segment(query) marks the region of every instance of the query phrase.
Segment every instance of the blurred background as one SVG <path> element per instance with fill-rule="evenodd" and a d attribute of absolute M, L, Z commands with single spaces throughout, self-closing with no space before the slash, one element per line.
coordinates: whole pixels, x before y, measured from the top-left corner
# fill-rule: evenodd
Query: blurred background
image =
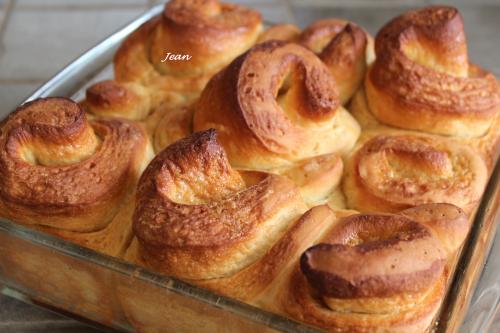
<path fill-rule="evenodd" d="M 0 119 L 10 112 L 34 90 L 82 53 L 148 9 L 163 2 L 156 0 L 0 0 Z M 343 18 L 354 21 L 373 34 L 386 22 L 395 16 L 409 9 L 434 4 L 449 4 L 458 7 L 463 15 L 468 39 L 469 55 L 472 62 L 488 69 L 500 78 L 500 0 L 459 0 L 453 1 L 413 0 L 257 0 L 228 0 L 255 8 L 262 12 L 264 19 L 270 22 L 293 22 L 302 27 L 319 18 L 334 17 Z M 0 332 L 8 333 L 13 332 L 98 332 L 72 320 L 63 318 L 44 310 L 20 302 L 0 295 Z"/>

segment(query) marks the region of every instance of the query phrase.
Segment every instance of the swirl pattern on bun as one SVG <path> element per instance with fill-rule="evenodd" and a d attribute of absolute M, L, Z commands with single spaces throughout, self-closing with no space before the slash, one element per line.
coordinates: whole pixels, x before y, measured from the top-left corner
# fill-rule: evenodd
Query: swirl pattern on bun
<path fill-rule="evenodd" d="M 274 240 L 278 239 L 292 222 L 299 217 L 306 207 L 295 184 L 284 177 L 272 175 L 267 176 L 256 184 L 248 187 L 239 173 L 230 166 L 223 150 L 216 140 L 216 135 L 214 129 L 194 134 L 169 146 L 152 161 L 140 179 L 137 196 L 137 204 L 134 216 L 134 230 L 139 242 L 140 256 L 150 266 L 160 271 L 188 279 L 210 279 L 230 275 L 246 266 L 267 250 Z"/>
<path fill-rule="evenodd" d="M 382 123 L 396 127 L 438 134 L 469 138 L 484 135 L 493 125 L 500 112 L 500 87 L 494 75 L 469 62 L 466 40 L 462 18 L 457 9 L 450 7 L 428 7 L 423 9 L 408 12 L 392 20 L 383 27 L 377 35 L 375 43 L 376 60 L 366 76 L 365 85 L 367 104 L 371 113 Z"/>
<path fill-rule="evenodd" d="M 324 19 L 315 22 L 302 31 L 301 35 L 297 38 L 299 43 L 316 53 L 329 69 L 338 86 L 340 100 L 343 104 L 347 103 L 361 84 L 365 75 L 367 63 L 367 54 L 370 48 L 366 48 L 371 40 L 365 31 L 352 22 L 336 19 Z"/>
<path fill-rule="evenodd" d="M 385 212 L 395 212 L 418 205 L 432 203 L 451 203 L 463 209 L 470 214 L 479 201 L 486 184 L 488 171 L 484 162 L 478 154 L 468 146 L 438 137 L 408 134 L 385 135 L 381 134 L 374 137 L 363 144 L 353 153 L 346 164 L 346 174 L 344 179 L 343 188 L 349 207 L 364 212 L 376 211 Z"/>
<path fill-rule="evenodd" d="M 0 201 L 1 215 L 20 223 L 50 228 L 53 233 L 68 232 L 67 237 L 71 239 L 73 233 L 88 233 L 97 232 L 108 227 L 122 205 L 133 191 L 140 174 L 152 155 L 152 151 L 148 138 L 142 129 L 132 122 L 121 120 L 110 120 L 88 121 L 84 111 L 72 101 L 64 98 L 46 98 L 27 103 L 20 107 L 3 122 L 0 131 Z"/>
<path fill-rule="evenodd" d="M 295 270 L 290 273 L 288 279 L 283 279 L 277 286 L 279 310 L 306 322 L 330 331 L 365 332 L 384 330 L 411 332 L 420 332 L 428 330 L 444 296 L 446 279 L 448 274 L 447 261 L 454 255 L 465 239 L 469 226 L 466 214 L 455 206 L 446 204 L 432 204 L 419 206 L 396 214 L 355 214 L 340 219 L 320 238 L 319 243 L 306 250 Z M 311 212 L 320 208 L 312 208 Z"/>
<path fill-rule="evenodd" d="M 116 53 L 114 59 L 115 83 L 99 83 L 89 88 L 85 105 L 88 111 L 100 116 L 117 116 L 141 120 L 146 118 L 153 109 L 163 103 L 168 104 L 171 108 L 188 105 L 194 101 L 212 76 L 236 57 L 252 46 L 256 41 L 261 30 L 261 16 L 258 12 L 240 5 L 223 3 L 216 0 L 173 0 L 166 4 L 163 12 L 142 25 L 125 40 Z M 135 100 L 134 95 L 141 96 L 140 100 Z"/>
<path fill-rule="evenodd" d="M 321 230 L 323 222 L 303 224 L 297 220 L 308 209 L 299 187 L 287 177 L 274 174 L 239 172 L 230 167 L 223 149 L 218 143 L 215 130 L 198 132 L 169 146 L 156 157 L 147 168 L 140 180 L 137 195 L 137 202 L 133 220 L 136 239 L 126 254 L 127 259 L 231 296 L 250 301 L 259 298 L 277 275 L 281 273 L 280 268 L 289 265 L 289 258 L 298 258 L 308 240 Z M 306 193 L 316 180 L 311 174 L 312 181 L 303 180 L 302 184 Z"/>
<path fill-rule="evenodd" d="M 279 41 L 270 41 L 258 45 L 233 61 L 230 65 L 213 77 L 205 89 L 196 105 L 193 124 L 195 131 L 214 128 L 219 132 L 219 138 L 227 153 L 230 161 L 235 167 L 253 169 L 268 169 L 285 166 L 307 158 L 330 153 L 344 154 L 352 148 L 359 134 L 359 126 L 349 113 L 342 107 L 339 99 L 337 86 L 328 69 L 315 54 L 300 45 Z"/>

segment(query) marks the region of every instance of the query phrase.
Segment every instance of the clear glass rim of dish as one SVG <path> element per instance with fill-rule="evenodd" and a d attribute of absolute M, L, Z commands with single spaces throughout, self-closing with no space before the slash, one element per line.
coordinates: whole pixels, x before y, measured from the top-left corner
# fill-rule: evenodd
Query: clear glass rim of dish
<path fill-rule="evenodd" d="M 121 259 L 105 255 L 54 236 L 37 231 L 4 219 L 0 219 L 0 231 L 21 239 L 50 249 L 71 257 L 91 263 L 125 276 L 142 280 L 155 285 L 160 288 L 188 297 L 235 314 L 243 318 L 280 331 L 297 332 L 322 332 L 321 330 L 293 320 L 227 297 L 220 296 L 208 290 L 194 286 L 173 277 L 167 276 L 127 262 Z M 81 55 L 39 88 L 28 97 L 25 102 L 48 96 L 71 96 L 77 89 L 81 87 L 90 74 L 97 72 L 109 64 L 116 49 L 127 36 L 145 22 L 162 11 L 164 5 L 157 5 L 146 12 Z M 474 248 L 473 244 L 478 240 L 486 212 L 496 208 L 498 216 L 499 207 L 494 207 L 493 197 L 500 182 L 500 163 L 496 163 L 476 215 L 470 237 L 461 255 L 453 280 L 443 304 L 456 301 L 457 291 L 463 278 L 463 269 Z M 485 249 L 489 253 L 491 244 Z M 266 26 L 271 24 L 265 21 Z"/>

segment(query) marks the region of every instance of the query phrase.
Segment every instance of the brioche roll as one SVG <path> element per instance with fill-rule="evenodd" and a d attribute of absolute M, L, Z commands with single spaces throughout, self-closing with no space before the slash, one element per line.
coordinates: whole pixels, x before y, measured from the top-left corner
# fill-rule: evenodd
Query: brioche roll
<path fill-rule="evenodd" d="M 24 104 L 2 122 L 0 132 L 0 215 L 20 223 L 34 226 L 84 245 L 93 234 L 105 239 L 94 244 L 93 248 L 114 253 L 123 250 L 130 240 L 130 216 L 128 222 L 120 218 L 115 218 L 119 209 L 128 199 L 133 192 L 140 174 L 152 156 L 152 151 L 148 138 L 142 129 L 132 122 L 121 120 L 102 120 L 89 122 L 83 110 L 70 100 L 63 98 L 45 98 Z"/>
<path fill-rule="evenodd" d="M 451 137 L 454 141 L 472 147 L 478 155 L 482 157 L 491 173 L 500 151 L 500 117 L 496 117 L 493 121 L 492 125 L 484 135 L 475 138 Z M 404 132 L 408 133 L 409 131 L 400 130 L 382 123 L 371 113 L 366 96 L 365 89 L 361 87 L 356 93 L 351 102 L 349 109 L 352 113 L 363 129 L 363 133 L 391 133 Z M 415 134 L 425 133 L 416 131 Z M 442 137 L 447 138 L 450 136 L 443 136 Z"/>
<path fill-rule="evenodd" d="M 240 5 L 222 3 L 216 0 L 173 0 L 166 4 L 163 13 L 146 22 L 126 39 L 115 54 L 114 61 L 115 80 L 96 84 L 88 89 L 85 104 L 88 111 L 100 116 L 117 116 L 133 119 L 145 119 L 155 107 L 165 102 L 170 108 L 188 105 L 196 99 L 208 80 L 212 76 L 237 56 L 245 51 L 255 43 L 261 31 L 261 17 L 260 13 Z"/>
<path fill-rule="evenodd" d="M 247 184 L 253 184 L 262 179 L 269 174 L 283 175 L 293 181 L 299 187 L 301 195 L 309 207 L 320 204 L 327 203 L 333 208 L 345 208 L 345 198 L 339 187 L 343 171 L 343 162 L 341 158 L 334 154 L 326 154 L 299 161 L 291 166 L 260 171 L 242 169 L 238 169 Z M 191 131 L 193 108 L 184 108 L 170 111 L 160 120 L 154 134 L 154 147 L 156 152 L 160 152 L 172 143 L 190 135 Z"/>
<path fill-rule="evenodd" d="M 155 119 L 155 125 L 153 136 L 153 141 L 155 152 L 158 153 L 171 144 L 185 137 L 189 136 L 192 132 L 192 119 L 194 110 L 192 106 L 170 109 L 165 106 L 161 106 L 157 111 L 158 113 L 164 115 L 158 119 L 160 120 Z M 152 122 L 149 128 L 152 128 Z"/>
<path fill-rule="evenodd" d="M 352 148 L 360 132 L 359 126 L 349 113 L 341 106 L 335 82 L 328 69 L 315 54 L 297 44 L 280 41 L 270 41 L 258 45 L 236 59 L 227 67 L 212 78 L 203 92 L 195 108 L 193 127 L 195 131 L 214 128 L 219 132 L 219 139 L 225 150 L 232 165 L 238 168 L 263 170 L 287 166 L 307 158 L 332 153 L 344 154 Z"/>
<path fill-rule="evenodd" d="M 327 65 L 337 84 L 341 103 L 346 104 L 350 99 L 361 84 L 365 75 L 366 68 L 369 61 L 374 58 L 373 51 L 373 39 L 364 31 L 353 23 L 344 20 L 336 19 L 325 19 L 317 21 L 305 28 L 302 32 L 295 25 L 289 24 L 280 24 L 272 26 L 264 31 L 258 39 L 258 44 L 270 40 L 278 40 L 294 42 L 298 43 L 316 53 L 321 60 Z"/>
<path fill-rule="evenodd" d="M 361 84 L 365 75 L 367 63 L 367 53 L 370 48 L 366 48 L 371 38 L 359 27 L 353 23 L 347 21 L 336 19 L 326 19 L 316 21 L 305 29 L 298 38 L 299 43 L 316 53 L 329 69 L 338 86 L 340 100 L 342 104 L 347 103 Z"/>
<path fill-rule="evenodd" d="M 133 226 L 138 243 L 128 251 L 127 258 L 165 273 L 200 284 L 205 280 L 226 278 L 244 270 L 263 257 L 294 223 L 307 208 L 293 182 L 282 176 L 269 175 L 254 185 L 247 187 L 241 175 L 229 165 L 223 149 L 217 142 L 215 130 L 196 133 L 170 146 L 158 155 L 146 169 L 139 182 Z M 225 287 L 225 293 L 232 293 L 230 289 Z M 233 286 L 236 290 L 242 286 Z"/>
<path fill-rule="evenodd" d="M 143 120 L 150 114 L 151 108 L 150 96 L 148 90 L 143 86 L 137 83 L 132 82 L 128 83 L 125 82 L 121 83 L 114 80 L 105 80 L 92 85 L 86 91 L 86 98 L 80 104 L 85 110 L 93 115 L 104 118 L 115 117 L 124 118 L 134 120 Z"/>
<path fill-rule="evenodd" d="M 270 303 L 269 307 L 318 327 L 333 332 L 423 332 L 429 330 L 445 293 L 445 283 L 448 273 L 447 261 L 460 247 L 468 232 L 467 215 L 456 206 L 445 204 L 430 204 L 416 207 L 398 214 L 355 214 L 340 219 L 319 239 L 319 243 L 307 249 L 286 279 L 282 279 L 275 287 L 278 296 Z M 452 231 L 450 241 L 445 231 Z M 334 211 L 329 211 L 330 216 L 334 217 Z M 311 212 L 321 207 L 314 207 Z"/>
<path fill-rule="evenodd" d="M 409 133 L 387 134 L 382 133 L 375 136 L 360 145 L 351 155 L 346 163 L 346 173 L 343 183 L 343 190 L 346 196 L 348 207 L 364 212 L 376 211 L 385 212 L 395 212 L 418 205 L 432 203 L 451 203 L 470 213 L 474 210 L 480 199 L 487 182 L 488 172 L 486 165 L 479 155 L 471 148 L 466 145 L 436 136 L 418 135 Z"/>
<path fill-rule="evenodd" d="M 342 163 L 340 157 L 324 156 L 319 160 L 306 161 L 295 169 L 282 170 L 283 175 L 251 171 L 237 171 L 230 166 L 224 151 L 217 141 L 215 129 L 196 133 L 169 146 L 156 157 L 147 168 L 139 182 L 134 220 L 134 232 L 137 238 L 127 252 L 126 259 L 242 300 L 255 301 L 261 297 L 270 283 L 288 263 L 290 258 L 297 258 L 304 249 L 303 244 L 321 230 L 323 222 L 302 224 L 298 219 L 308 208 L 306 198 L 312 201 L 327 194 L 338 184 L 342 170 Z"/>
<path fill-rule="evenodd" d="M 492 74 L 470 63 L 468 58 L 466 38 L 462 18 L 457 9 L 443 6 L 426 8 L 408 12 L 392 20 L 381 29 L 377 35 L 375 43 L 376 59 L 366 76 L 365 83 L 366 100 L 369 111 L 381 123 L 395 127 L 465 138 L 484 136 L 492 127 L 500 113 L 500 93 L 498 81 Z"/>

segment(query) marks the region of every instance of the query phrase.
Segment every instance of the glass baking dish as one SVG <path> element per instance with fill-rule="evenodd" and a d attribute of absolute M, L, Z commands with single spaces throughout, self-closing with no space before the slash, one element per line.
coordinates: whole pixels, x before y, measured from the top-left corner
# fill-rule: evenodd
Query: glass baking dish
<path fill-rule="evenodd" d="M 0 282 L 3 293 L 93 323 L 119 331 L 132 332 L 139 326 L 148 332 L 189 332 L 196 331 L 219 332 L 272 332 L 276 331 L 297 332 L 321 332 L 314 328 L 213 293 L 203 289 L 76 245 L 56 237 L 33 230 L 5 220 L 0 220 Z M 497 164 L 485 193 L 469 238 L 464 248 L 452 283 L 435 327 L 435 331 L 452 332 L 458 331 L 464 319 L 462 327 L 468 331 L 485 332 L 494 320 L 500 297 L 498 278 L 500 274 L 500 247 L 495 249 L 497 255 L 490 255 L 485 276 L 496 277 L 481 281 L 480 286 L 472 296 L 494 238 L 499 212 L 499 168 Z M 81 56 L 33 93 L 27 100 L 50 96 L 67 96 L 77 100 L 82 98 L 86 87 L 94 82 L 112 75 L 112 59 L 115 51 L 125 37 L 150 18 L 162 11 L 162 5 L 153 8 Z M 161 316 L 155 315 L 161 310 Z"/>

